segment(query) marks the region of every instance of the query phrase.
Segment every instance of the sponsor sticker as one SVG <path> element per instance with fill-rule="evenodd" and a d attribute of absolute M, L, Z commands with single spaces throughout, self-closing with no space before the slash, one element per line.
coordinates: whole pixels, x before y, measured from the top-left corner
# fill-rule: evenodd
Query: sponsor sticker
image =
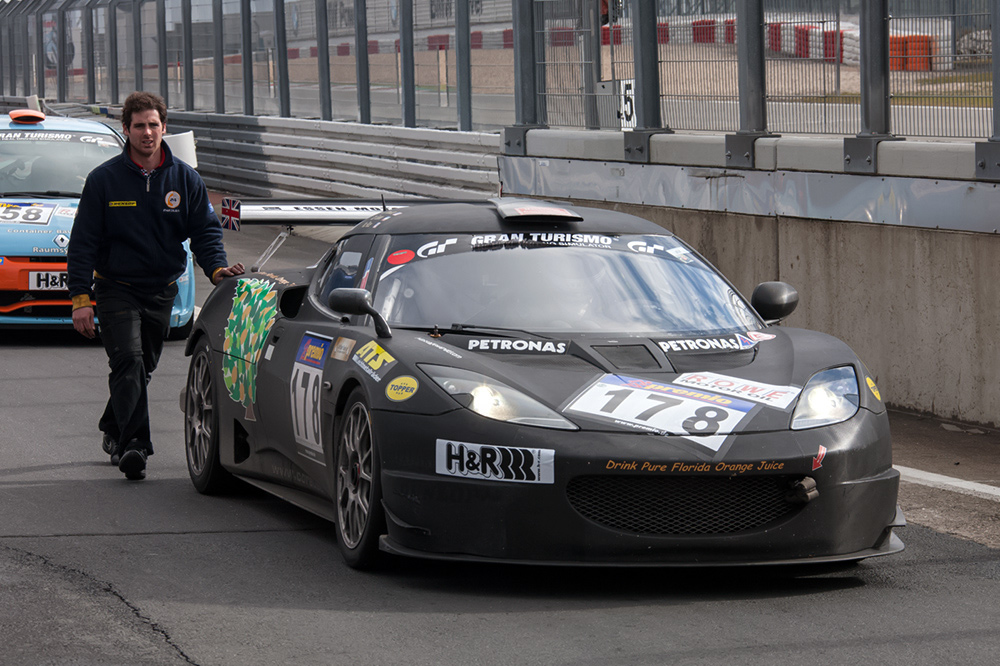
<path fill-rule="evenodd" d="M 359 286 L 361 289 L 365 289 L 370 272 L 370 269 L 373 262 L 373 258 L 369 258 L 366 264 L 361 282 Z"/>
<path fill-rule="evenodd" d="M 569 343 L 565 341 L 507 339 L 468 339 L 467 344 L 468 351 L 479 351 L 501 353 L 529 353 L 552 354 L 565 354 Z"/>
<path fill-rule="evenodd" d="M 439 343 L 425 338 L 421 337 L 416 339 L 421 342 L 437 349 L 455 358 L 462 358 L 462 355 L 445 345 Z"/>
<path fill-rule="evenodd" d="M 414 395 L 419 387 L 418 381 L 414 377 L 403 375 L 395 378 L 387 384 L 385 393 L 387 398 L 395 402 L 401 402 L 407 400 Z"/>
<path fill-rule="evenodd" d="M 881 401 L 880 393 L 874 381 L 871 377 L 866 377 L 866 382 L 869 388 L 874 396 L 877 400 Z"/>
<path fill-rule="evenodd" d="M 657 341 L 657 343 L 665 353 L 701 352 L 714 351 L 738 351 L 751 349 L 755 347 L 757 342 L 744 335 L 738 333 L 730 336 L 721 336 Z"/>
<path fill-rule="evenodd" d="M 112 208 L 123 207 L 137 207 L 137 201 L 109 201 L 108 206 Z"/>
<path fill-rule="evenodd" d="M 333 351 L 331 355 L 335 360 L 342 361 L 348 360 L 356 342 L 354 339 L 343 337 L 338 337 L 334 345 Z"/>
<path fill-rule="evenodd" d="M 456 244 L 458 240 L 457 238 L 451 238 L 443 241 L 432 241 L 421 246 L 416 253 L 420 258 L 426 258 L 444 253 L 448 247 Z"/>
<path fill-rule="evenodd" d="M 385 372 L 396 363 L 396 359 L 384 349 L 379 344 L 372 340 L 361 347 L 352 358 L 355 363 L 367 374 L 377 382 L 381 382 Z"/>
<path fill-rule="evenodd" d="M 634 472 L 650 474 L 666 473 L 671 474 L 718 474 L 739 475 L 751 472 L 768 472 L 781 471 L 785 469 L 785 462 L 781 461 L 767 460 L 748 462 L 659 462 L 635 460 L 618 460 L 608 459 L 605 465 L 605 470 Z"/>
<path fill-rule="evenodd" d="M 407 263 L 415 257 L 415 253 L 411 250 L 399 250 L 388 255 L 387 262 L 391 265 L 399 265 Z"/>
<path fill-rule="evenodd" d="M 323 370 L 327 351 L 333 343 L 332 339 L 308 331 L 302 338 L 293 365 L 289 384 L 292 421 L 294 439 L 302 448 L 298 449 L 301 454 L 324 465 L 320 437 L 322 418 L 320 400 Z"/>
<path fill-rule="evenodd" d="M 713 451 L 718 451 L 730 433 L 738 431 L 749 417 L 754 407 L 753 403 L 735 398 L 667 383 L 661 383 L 639 378 L 607 374 L 596 381 L 571 402 L 565 411 L 582 414 L 620 426 L 653 432 L 680 436 Z"/>
<path fill-rule="evenodd" d="M 754 341 L 758 342 L 771 340 L 775 338 L 775 335 L 758 331 L 747 331 L 747 337 Z"/>
<path fill-rule="evenodd" d="M 164 201 L 168 208 L 173 209 L 177 208 L 180 205 L 181 197 L 179 193 L 175 191 L 169 191 L 165 196 Z"/>
<path fill-rule="evenodd" d="M 442 439 L 436 439 L 436 473 L 450 476 L 501 482 L 548 484 L 554 484 L 554 449 L 520 448 L 461 442 Z"/>
<path fill-rule="evenodd" d="M 673 383 L 683 386 L 693 387 L 712 391 L 781 409 L 785 409 L 794 401 L 801 391 L 801 387 L 791 386 L 781 386 L 721 375 L 709 372 L 700 373 L 686 373 L 679 376 Z"/>

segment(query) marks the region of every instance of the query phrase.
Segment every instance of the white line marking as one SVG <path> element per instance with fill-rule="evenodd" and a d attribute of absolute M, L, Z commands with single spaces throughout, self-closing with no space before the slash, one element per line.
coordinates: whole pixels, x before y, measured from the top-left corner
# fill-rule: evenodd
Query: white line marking
<path fill-rule="evenodd" d="M 960 479 L 901 466 L 893 466 L 900 473 L 901 479 L 905 481 L 952 491 L 995 501 L 1000 501 L 1000 488 L 989 485 Z"/>

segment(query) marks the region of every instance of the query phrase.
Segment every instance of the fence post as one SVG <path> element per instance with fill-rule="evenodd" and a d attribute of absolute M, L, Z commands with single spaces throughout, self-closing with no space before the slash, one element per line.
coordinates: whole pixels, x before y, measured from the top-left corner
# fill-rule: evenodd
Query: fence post
<path fill-rule="evenodd" d="M 214 93 L 214 101 L 215 113 L 225 114 L 225 87 L 226 83 L 224 53 L 224 25 L 223 0 L 212 0 L 213 59 Z"/>
<path fill-rule="evenodd" d="M 277 52 L 276 57 L 279 110 L 279 117 L 291 117 L 289 70 L 285 10 L 285 0 L 273 0 L 274 6 L 275 46 Z"/>
<path fill-rule="evenodd" d="M 120 93 L 118 75 L 118 38 L 117 3 L 108 4 L 107 25 L 108 72 L 108 80 L 110 96 L 110 103 L 117 104 L 120 98 Z"/>
<path fill-rule="evenodd" d="M 241 51 L 244 105 L 243 114 L 250 116 L 254 115 L 254 70 L 252 36 L 252 21 L 251 0 L 240 0 L 241 34 L 242 38 Z"/>
<path fill-rule="evenodd" d="M 629 162 L 648 163 L 650 138 L 653 134 L 673 132 L 663 124 L 660 109 L 660 96 L 656 4 L 656 0 L 632 0 L 633 51 L 635 78 L 634 88 L 636 116 L 636 127 L 632 130 L 623 132 L 624 150 L 625 160 Z"/>
<path fill-rule="evenodd" d="M 132 28 L 133 30 L 132 49 L 134 60 L 134 91 L 139 91 L 143 90 L 143 69 L 142 46 L 141 5 L 141 0 L 133 0 L 132 5 Z"/>
<path fill-rule="evenodd" d="M 414 52 L 413 17 L 413 0 L 399 0 L 400 49 L 401 69 L 402 103 L 402 122 L 404 127 L 416 127 L 415 75 Z"/>
<path fill-rule="evenodd" d="M 81 63 L 85 63 L 86 97 L 87 102 L 91 104 L 96 103 L 96 91 L 97 57 L 94 46 L 94 31 L 93 10 L 94 2 L 90 2 L 82 8 L 83 51 L 81 55 Z"/>
<path fill-rule="evenodd" d="M 538 110 L 539 102 L 538 82 L 536 78 L 538 60 L 535 39 L 535 0 L 513 0 L 512 13 L 513 22 L 512 26 L 515 82 L 514 88 L 515 126 L 504 127 L 502 138 L 504 154 L 526 156 L 526 138 L 528 130 L 540 127 Z"/>
<path fill-rule="evenodd" d="M 317 55 L 320 114 L 322 120 L 332 120 L 331 72 L 329 58 L 329 34 L 327 0 L 315 0 L 317 47 Z"/>
<path fill-rule="evenodd" d="M 156 24 L 158 63 L 157 63 L 159 82 L 159 93 L 169 108 L 170 104 L 169 95 L 168 55 L 166 31 L 166 13 L 165 0 L 156 0 Z"/>
<path fill-rule="evenodd" d="M 765 22 L 762 0 L 745 0 L 737 4 L 737 56 L 740 127 L 736 134 L 729 134 L 725 136 L 726 162 L 727 167 L 751 169 L 755 167 L 755 141 L 762 136 L 776 136 L 768 133 L 766 110 L 766 77 L 764 43 Z"/>
<path fill-rule="evenodd" d="M 472 131 L 472 115 L 471 102 L 472 98 L 471 85 L 471 42 L 469 5 L 467 1 L 460 0 L 455 3 L 455 17 L 456 59 L 458 127 L 459 131 Z"/>
<path fill-rule="evenodd" d="M 358 121 L 363 124 L 371 124 L 371 102 L 370 69 L 368 47 L 368 32 L 366 0 L 354 0 L 355 41 L 356 61 L 356 74 L 358 113 Z"/>
<path fill-rule="evenodd" d="M 45 97 L 45 64 L 43 19 L 44 8 L 48 3 L 43 3 L 42 7 L 37 10 L 35 14 L 36 49 L 35 88 L 35 93 L 40 98 Z M 30 88 L 26 90 L 26 95 L 30 93 Z"/>
<path fill-rule="evenodd" d="M 194 111 L 194 79 L 192 13 L 191 0 L 182 0 L 182 51 L 184 78 L 184 107 L 186 111 Z"/>
<path fill-rule="evenodd" d="M 877 161 L 878 143 L 888 140 L 902 140 L 890 133 L 890 117 L 888 0 L 870 0 L 861 4 L 860 21 L 860 84 L 861 106 L 861 133 L 855 137 L 847 137 L 844 141 L 844 170 L 849 173 L 874 174 L 878 172 Z"/>
<path fill-rule="evenodd" d="M 992 0 L 991 5 L 991 12 L 992 86 L 992 134 L 987 142 L 976 142 L 976 176 L 987 180 L 1000 181 L 1000 51 L 997 47 L 997 38 L 1000 34 L 1000 0 Z"/>
<path fill-rule="evenodd" d="M 66 60 L 66 45 L 67 41 L 66 22 L 66 12 L 59 8 L 56 12 L 56 29 L 57 37 L 56 62 L 57 100 L 61 102 L 65 102 L 67 97 L 68 79 L 68 74 Z"/>

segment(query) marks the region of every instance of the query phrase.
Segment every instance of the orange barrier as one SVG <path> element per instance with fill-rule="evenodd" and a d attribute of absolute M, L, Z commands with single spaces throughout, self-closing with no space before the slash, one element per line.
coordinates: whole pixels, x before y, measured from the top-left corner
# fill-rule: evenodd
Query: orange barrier
<path fill-rule="evenodd" d="M 927 35 L 911 35 L 906 37 L 906 70 L 913 71 L 930 71 L 932 68 L 932 60 L 935 44 L 931 36 Z"/>
<path fill-rule="evenodd" d="M 890 62 L 890 71 L 902 71 L 906 69 L 906 52 L 907 36 L 890 36 L 889 40 Z"/>

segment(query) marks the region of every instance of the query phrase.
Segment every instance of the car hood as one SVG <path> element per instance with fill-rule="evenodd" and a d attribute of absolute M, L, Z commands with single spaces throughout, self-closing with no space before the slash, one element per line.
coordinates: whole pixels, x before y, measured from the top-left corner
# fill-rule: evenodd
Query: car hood
<path fill-rule="evenodd" d="M 79 200 L 75 198 L 35 198 L 30 197 L 0 197 L 0 256 L 36 256 L 65 257 L 71 231 Z M 12 219 L 12 213 L 7 215 L 8 219 L 4 221 L 5 213 L 16 208 L 22 211 L 29 209 L 36 211 L 29 214 L 21 214 Z"/>
<path fill-rule="evenodd" d="M 708 408 L 719 405 L 742 410 L 738 429 L 732 432 L 764 432 L 788 429 L 800 391 L 816 372 L 838 366 L 853 366 L 858 377 L 861 406 L 878 412 L 884 409 L 865 387 L 865 369 L 851 349 L 837 338 L 813 331 L 770 326 L 760 339 L 742 349 L 698 351 L 678 351 L 658 338 L 621 338 L 569 337 L 551 340 L 449 332 L 433 338 L 412 331 L 416 355 L 424 362 L 461 368 L 481 373 L 528 394 L 586 430 L 649 430 L 641 419 L 621 419 L 610 415 L 616 396 L 637 388 L 646 396 L 663 394 L 665 402 L 698 400 Z M 397 330 L 395 344 L 403 342 Z"/>

